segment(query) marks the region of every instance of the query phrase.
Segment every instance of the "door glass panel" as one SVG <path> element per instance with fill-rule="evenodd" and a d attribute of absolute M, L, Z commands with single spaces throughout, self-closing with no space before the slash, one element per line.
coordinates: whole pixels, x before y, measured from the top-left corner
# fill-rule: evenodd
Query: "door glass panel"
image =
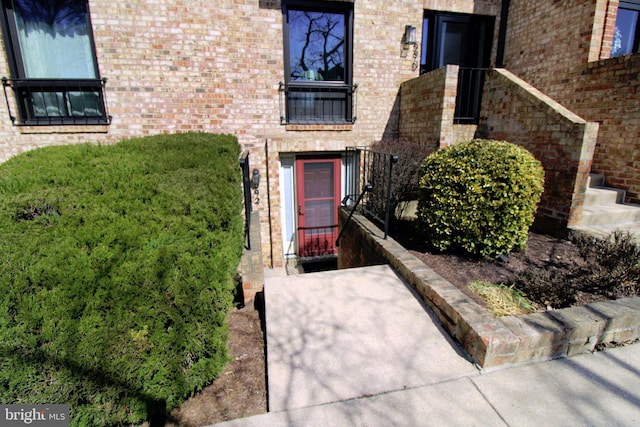
<path fill-rule="evenodd" d="M 304 194 L 307 199 L 311 199 L 333 197 L 334 177 L 333 163 L 326 162 L 328 163 L 307 163 L 304 167 Z"/>
<path fill-rule="evenodd" d="M 295 253 L 294 241 L 295 243 L 295 226 L 296 222 L 295 215 L 296 209 L 295 205 L 294 182 L 294 159 L 291 157 L 283 156 L 281 159 L 281 172 L 280 176 L 281 192 L 281 205 L 283 206 L 282 223 L 283 242 L 285 254 Z"/>
<path fill-rule="evenodd" d="M 468 28 L 468 24 L 458 23 L 449 23 L 445 22 L 443 25 L 443 33 L 441 41 L 442 44 L 440 52 L 441 57 L 438 66 L 442 66 L 448 64 L 467 65 L 463 64 L 464 56 L 464 44 Z"/>
<path fill-rule="evenodd" d="M 423 31 L 421 63 L 421 73 L 428 72 L 448 64 L 455 64 L 464 67 L 485 68 L 489 67 L 493 27 L 493 17 L 477 15 L 439 13 L 435 12 L 427 12 L 423 20 Z"/>
<path fill-rule="evenodd" d="M 313 201 L 305 203 L 306 219 L 306 228 L 315 230 L 309 230 L 308 233 L 313 234 L 324 233 L 328 231 L 321 228 L 324 227 L 330 227 L 334 225 L 334 204 L 333 200 L 327 200 L 325 201 Z"/>

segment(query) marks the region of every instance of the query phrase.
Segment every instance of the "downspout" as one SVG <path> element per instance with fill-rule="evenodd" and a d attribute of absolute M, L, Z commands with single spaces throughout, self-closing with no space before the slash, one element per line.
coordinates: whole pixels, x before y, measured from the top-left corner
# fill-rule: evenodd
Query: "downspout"
<path fill-rule="evenodd" d="M 499 31 L 497 48 L 496 59 L 496 68 L 504 68 L 504 56 L 506 44 L 507 27 L 509 11 L 510 4 L 510 0 L 503 0 L 501 6 L 500 24 Z"/>
<path fill-rule="evenodd" d="M 269 167 L 269 159 L 268 138 L 265 142 L 265 157 L 266 177 L 267 199 L 269 235 L 270 253 L 270 266 L 272 270 L 274 268 L 273 251 L 273 236 L 271 214 L 271 203 L 270 190 Z"/>

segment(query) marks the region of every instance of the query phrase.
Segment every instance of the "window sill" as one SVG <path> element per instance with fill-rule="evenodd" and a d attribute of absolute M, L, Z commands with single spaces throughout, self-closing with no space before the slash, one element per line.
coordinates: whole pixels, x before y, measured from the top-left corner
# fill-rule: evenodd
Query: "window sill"
<path fill-rule="evenodd" d="M 285 126 L 286 131 L 353 131 L 353 124 L 290 124 Z"/>
<path fill-rule="evenodd" d="M 108 133 L 109 125 L 39 125 L 37 126 L 21 125 L 16 127 L 21 134 L 69 134 L 92 133 Z"/>

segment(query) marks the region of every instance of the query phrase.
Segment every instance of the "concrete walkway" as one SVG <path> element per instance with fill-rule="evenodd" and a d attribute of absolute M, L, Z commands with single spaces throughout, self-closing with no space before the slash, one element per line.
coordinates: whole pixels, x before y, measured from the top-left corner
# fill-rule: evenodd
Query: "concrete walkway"
<path fill-rule="evenodd" d="M 528 426 L 604 425 L 611 426 L 638 425 L 640 421 L 640 345 L 636 344 L 587 355 L 481 373 L 440 327 L 436 319 L 388 265 L 357 269 L 266 279 L 265 288 L 269 413 L 219 424 L 223 426 L 413 426 L 423 425 L 470 426 Z"/>

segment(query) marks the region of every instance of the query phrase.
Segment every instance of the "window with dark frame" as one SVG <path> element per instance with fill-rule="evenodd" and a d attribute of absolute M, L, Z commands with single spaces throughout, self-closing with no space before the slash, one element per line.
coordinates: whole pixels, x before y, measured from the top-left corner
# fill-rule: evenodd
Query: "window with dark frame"
<path fill-rule="evenodd" d="M 448 13 L 432 11 L 425 11 L 423 23 L 422 48 L 420 72 L 422 74 L 452 64 L 460 66 L 454 123 L 462 123 L 469 124 L 478 123 L 485 70 L 489 67 L 495 17 L 491 16 Z"/>
<path fill-rule="evenodd" d="M 2 0 L 3 17 L 2 24 L 6 49 L 12 77 L 3 79 L 6 94 L 7 87 L 11 87 L 16 96 L 18 113 L 17 124 L 26 125 L 109 124 L 104 95 L 104 80 L 100 79 L 87 0 L 67 0 L 63 2 L 54 0 Z"/>
<path fill-rule="evenodd" d="M 281 123 L 286 124 L 349 124 L 355 121 L 353 101 L 355 87 L 352 80 L 352 46 L 353 6 L 350 2 L 291 1 L 283 1 L 285 82 L 280 86 L 284 97 L 284 111 L 281 111 Z"/>
<path fill-rule="evenodd" d="M 445 13 L 426 11 L 424 16 L 421 63 L 421 73 L 431 71 L 448 64 L 454 64 L 463 67 L 485 68 L 489 67 L 494 22 L 495 18 L 491 16 Z"/>
<path fill-rule="evenodd" d="M 640 52 L 640 1 L 620 1 L 618 8 L 613 40 L 611 50 L 611 57 L 621 56 Z"/>

